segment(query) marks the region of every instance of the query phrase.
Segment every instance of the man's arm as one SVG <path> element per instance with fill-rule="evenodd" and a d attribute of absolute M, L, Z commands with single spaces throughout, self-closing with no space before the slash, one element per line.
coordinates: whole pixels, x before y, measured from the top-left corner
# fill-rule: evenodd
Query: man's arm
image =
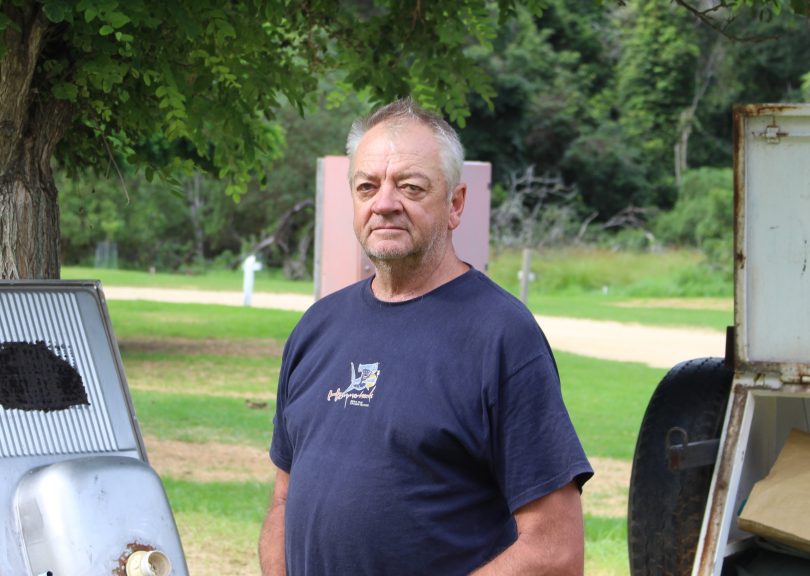
<path fill-rule="evenodd" d="M 286 572 L 284 534 L 284 522 L 286 502 L 289 482 L 289 473 L 277 468 L 273 494 L 266 517 L 261 530 L 259 544 L 259 557 L 262 576 L 284 576 Z"/>
<path fill-rule="evenodd" d="M 575 484 L 571 483 L 518 509 L 515 514 L 518 535 L 515 542 L 490 562 L 474 572 L 474 576 L 561 575 L 581 576 L 584 572 L 584 535 L 582 509 L 579 491 Z"/>

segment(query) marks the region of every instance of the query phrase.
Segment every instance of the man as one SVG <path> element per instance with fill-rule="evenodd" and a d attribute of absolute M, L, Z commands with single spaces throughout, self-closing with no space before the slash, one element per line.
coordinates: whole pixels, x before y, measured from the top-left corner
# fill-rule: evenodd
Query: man
<path fill-rule="evenodd" d="M 353 125 L 347 144 L 355 233 L 376 270 L 376 275 L 318 301 L 303 317 L 286 344 L 280 377 L 271 458 L 277 469 L 275 489 L 259 542 L 263 575 L 332 575 L 581 574 L 583 570 L 583 533 L 580 489 L 592 472 L 562 402 L 557 370 L 547 343 L 530 312 L 521 303 L 458 258 L 452 246 L 452 232 L 460 223 L 467 188 L 459 180 L 464 155 L 456 133 L 442 118 L 421 110 L 408 99 L 394 102 Z"/>

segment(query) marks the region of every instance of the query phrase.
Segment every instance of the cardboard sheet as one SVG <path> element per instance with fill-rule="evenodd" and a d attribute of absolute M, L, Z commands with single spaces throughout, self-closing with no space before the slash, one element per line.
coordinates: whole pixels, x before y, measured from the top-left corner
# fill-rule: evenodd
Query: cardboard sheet
<path fill-rule="evenodd" d="M 810 474 L 810 433 L 795 429 L 790 433 L 770 472 L 766 477 L 755 484 L 738 520 L 740 528 L 765 538 L 789 545 L 806 552 L 810 552 Z"/>

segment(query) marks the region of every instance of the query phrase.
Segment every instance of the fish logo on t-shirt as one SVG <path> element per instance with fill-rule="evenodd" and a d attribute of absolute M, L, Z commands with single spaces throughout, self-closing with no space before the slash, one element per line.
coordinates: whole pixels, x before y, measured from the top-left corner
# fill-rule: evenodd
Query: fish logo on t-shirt
<path fill-rule="evenodd" d="M 374 394 L 380 372 L 379 367 L 379 363 L 358 364 L 356 370 L 353 361 L 351 364 L 351 371 L 349 384 L 345 390 L 338 389 L 329 391 L 327 399 L 336 401 L 343 400 L 344 406 L 349 405 L 365 407 L 369 406 Z"/>
<path fill-rule="evenodd" d="M 351 366 L 351 379 L 349 387 L 344 392 L 349 392 L 355 390 L 364 390 L 369 389 L 375 386 L 379 372 L 379 363 L 367 364 L 358 364 L 357 375 L 355 378 L 355 371 L 354 364 L 352 361 Z"/>

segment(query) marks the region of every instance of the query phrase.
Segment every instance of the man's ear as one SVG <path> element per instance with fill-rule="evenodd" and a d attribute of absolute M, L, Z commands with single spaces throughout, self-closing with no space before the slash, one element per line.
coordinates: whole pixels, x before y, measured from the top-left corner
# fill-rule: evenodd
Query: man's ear
<path fill-rule="evenodd" d="M 457 185 L 453 192 L 450 202 L 450 212 L 448 226 L 448 230 L 454 230 L 459 226 L 461 217 L 465 204 L 467 189 L 466 184 L 462 183 Z"/>

